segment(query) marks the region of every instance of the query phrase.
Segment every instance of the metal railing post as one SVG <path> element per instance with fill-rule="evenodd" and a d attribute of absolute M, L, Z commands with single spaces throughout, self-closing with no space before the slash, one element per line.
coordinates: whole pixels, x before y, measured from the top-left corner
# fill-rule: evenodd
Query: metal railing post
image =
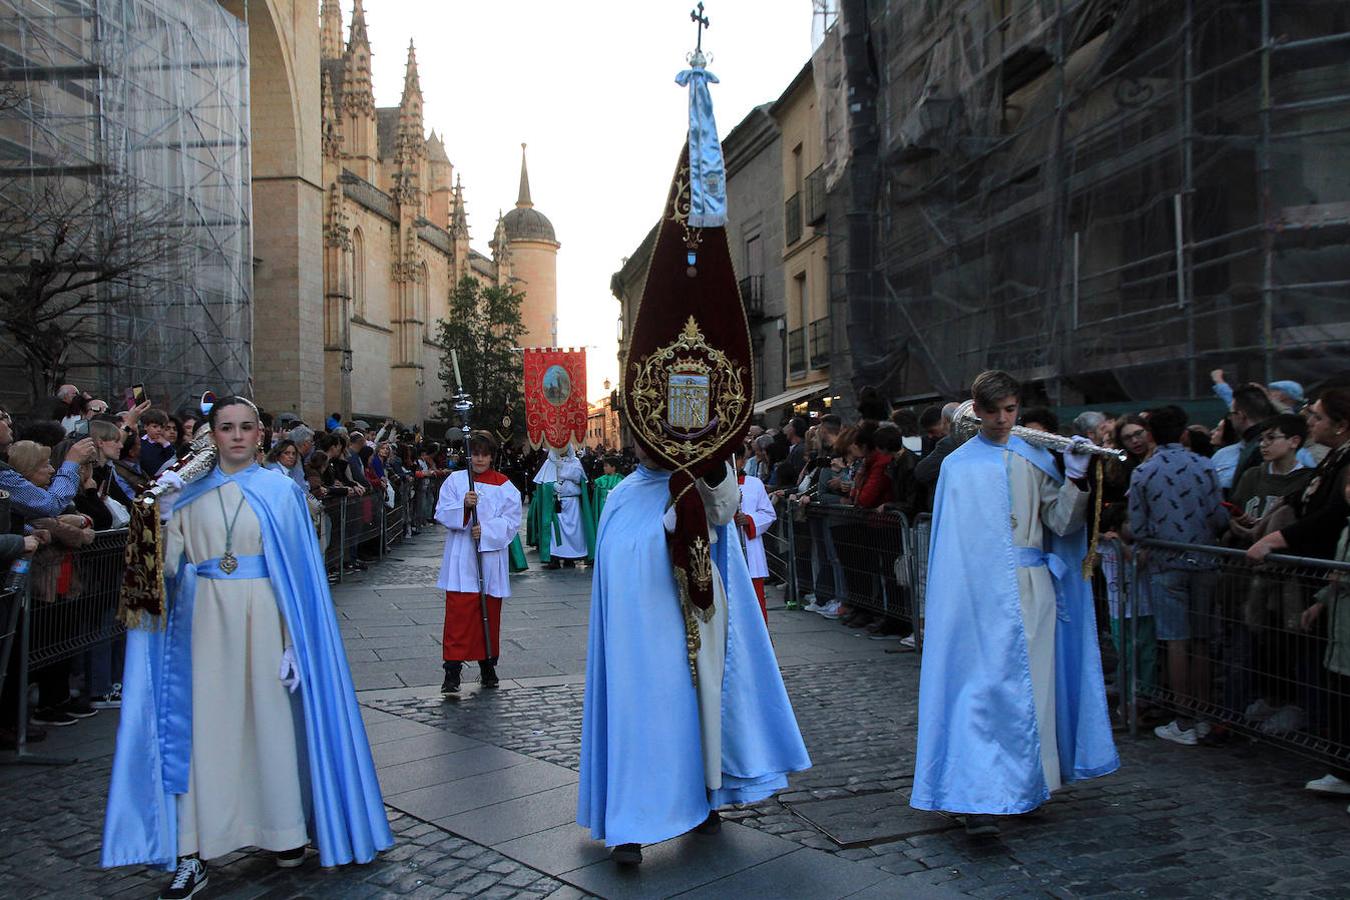
<path fill-rule="evenodd" d="M 793 517 L 792 503 L 785 503 L 787 513 L 783 520 L 785 524 L 786 562 L 787 579 L 785 605 L 787 609 L 794 610 L 800 608 L 797 579 L 797 554 L 795 528 Z"/>

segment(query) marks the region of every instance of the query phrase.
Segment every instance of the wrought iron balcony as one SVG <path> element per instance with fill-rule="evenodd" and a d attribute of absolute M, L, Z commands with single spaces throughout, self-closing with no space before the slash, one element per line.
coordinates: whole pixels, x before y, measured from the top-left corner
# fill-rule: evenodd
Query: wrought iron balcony
<path fill-rule="evenodd" d="M 826 186 L 823 167 L 818 167 L 807 176 L 805 181 L 806 207 L 805 219 L 807 224 L 812 226 L 822 224 L 825 220 L 827 212 L 826 203 L 827 199 Z"/>
<path fill-rule="evenodd" d="M 740 294 L 748 316 L 752 319 L 764 319 L 764 275 L 751 275 L 741 279 L 739 283 Z"/>
<path fill-rule="evenodd" d="M 799 377 L 805 375 L 807 368 L 806 362 L 805 329 L 799 328 L 788 332 L 788 352 L 789 372 L 791 377 Z"/>
<path fill-rule="evenodd" d="M 810 368 L 815 369 L 829 368 L 831 362 L 830 333 L 830 321 L 827 317 L 813 321 L 810 325 Z"/>
<path fill-rule="evenodd" d="M 802 224 L 801 193 L 794 193 L 785 203 L 785 246 L 791 246 L 802 238 Z"/>

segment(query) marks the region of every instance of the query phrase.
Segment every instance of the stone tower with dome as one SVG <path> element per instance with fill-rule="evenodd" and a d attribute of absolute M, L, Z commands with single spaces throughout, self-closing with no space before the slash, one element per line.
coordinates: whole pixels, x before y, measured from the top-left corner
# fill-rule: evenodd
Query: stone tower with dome
<path fill-rule="evenodd" d="M 525 154 L 526 145 L 522 143 L 522 160 L 518 200 L 515 207 L 502 218 L 501 226 L 509 248 L 510 272 L 513 287 L 524 294 L 521 310 L 522 322 L 526 329 L 521 345 L 529 347 L 548 347 L 557 345 L 557 253 L 560 247 L 550 220 L 534 206 L 531 196 Z"/>

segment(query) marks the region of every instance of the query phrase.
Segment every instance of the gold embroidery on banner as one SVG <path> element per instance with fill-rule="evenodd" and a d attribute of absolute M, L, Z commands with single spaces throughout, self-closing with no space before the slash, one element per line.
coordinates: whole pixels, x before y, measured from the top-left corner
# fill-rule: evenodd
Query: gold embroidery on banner
<path fill-rule="evenodd" d="M 710 553 L 708 542 L 701 536 L 694 540 L 690 549 L 690 566 L 695 585 L 700 591 L 707 591 L 712 586 L 712 569 Z"/>
<path fill-rule="evenodd" d="M 637 415 L 633 425 L 646 441 L 658 449 L 677 465 L 697 459 L 709 445 L 721 443 L 733 433 L 746 409 L 745 368 L 733 363 L 727 355 L 708 344 L 695 318 L 690 316 L 677 340 L 633 363 L 632 407 Z"/>

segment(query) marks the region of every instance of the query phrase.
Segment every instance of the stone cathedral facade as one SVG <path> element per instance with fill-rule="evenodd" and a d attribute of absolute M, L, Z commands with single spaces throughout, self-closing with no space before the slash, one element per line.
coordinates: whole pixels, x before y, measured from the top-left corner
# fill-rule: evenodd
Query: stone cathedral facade
<path fill-rule="evenodd" d="M 442 356 L 434 343 L 438 321 L 446 315 L 450 291 L 463 276 L 523 292 L 524 346 L 550 346 L 556 344 L 556 256 L 560 245 L 548 218 L 533 207 L 522 144 L 520 189 L 515 208 L 497 219 L 487 256 L 472 248 L 461 179 L 447 152 L 446 136 L 424 130 L 422 93 L 413 43 L 409 43 L 402 97 L 397 107 L 376 107 L 371 72 L 371 49 L 362 0 L 356 0 L 345 42 L 340 0 L 322 0 L 319 25 L 323 215 L 322 231 L 323 381 L 324 411 L 371 418 L 393 417 L 408 423 L 434 416 L 436 402 L 445 395 L 437 376 Z M 267 362 L 254 360 L 260 374 L 267 372 Z M 255 332 L 267 328 L 265 316 L 255 324 Z"/>

